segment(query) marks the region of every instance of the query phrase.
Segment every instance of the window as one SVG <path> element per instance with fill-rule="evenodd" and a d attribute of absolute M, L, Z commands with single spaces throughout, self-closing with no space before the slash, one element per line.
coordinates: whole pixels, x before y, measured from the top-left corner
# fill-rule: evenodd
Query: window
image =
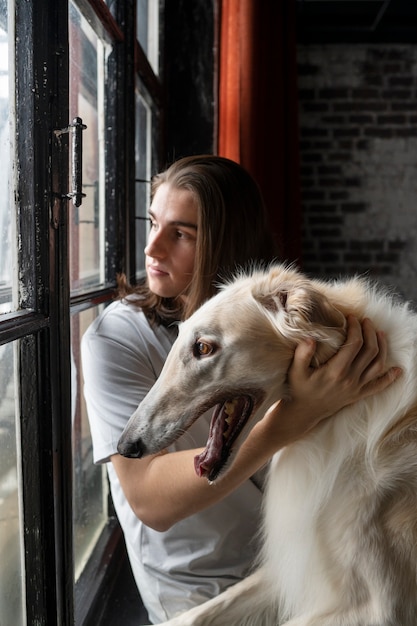
<path fill-rule="evenodd" d="M 147 231 L 145 227 L 148 207 L 150 202 L 150 182 L 151 174 L 159 169 L 159 155 L 157 139 L 160 135 L 160 117 L 162 98 L 162 92 L 160 83 L 158 79 L 160 58 L 159 49 L 159 14 L 158 3 L 151 0 L 137 0 L 136 7 L 136 31 L 137 35 L 135 56 L 136 60 L 135 105 L 135 244 L 136 253 L 131 268 L 131 275 L 139 278 L 143 274 L 145 259 L 143 251 L 146 243 Z"/>
<path fill-rule="evenodd" d="M 137 39 L 151 65 L 153 71 L 157 76 L 159 73 L 159 9 L 158 2 L 154 0 L 137 0 L 136 23 Z"/>
<path fill-rule="evenodd" d="M 0 570 L 0 624 L 24 623 L 23 617 L 24 611 L 24 592 L 22 528 L 21 508 L 20 503 L 18 451 L 17 445 L 19 417 L 15 401 L 18 390 L 15 372 L 15 356 L 18 346 L 12 342 L 0 346 L 0 444 L 2 452 L 0 459 L 0 548 L 2 556 Z"/>
<path fill-rule="evenodd" d="M 103 601 L 99 593 L 99 564 L 118 548 L 120 532 L 112 511 L 104 469 L 93 464 L 91 439 L 83 396 L 79 342 L 86 328 L 113 297 L 117 271 L 125 271 L 132 279 L 143 270 L 143 248 L 147 230 L 144 218 L 148 204 L 151 172 L 159 169 L 158 136 L 162 102 L 159 76 L 158 22 L 161 2 L 131 2 L 94 0 L 30 0 L 26 2 L 0 1 L 0 179 L 3 191 L 0 201 L 0 536 L 2 560 L 0 567 L 0 624 L 98 624 L 92 603 Z"/>
<path fill-rule="evenodd" d="M 9 57 L 8 20 L 7 4 L 1 4 L 0 9 L 0 182 L 3 193 L 0 198 L 0 312 L 7 312 L 11 310 L 12 261 L 12 234 L 13 214 L 10 202 L 10 155 L 11 151 L 10 138 L 10 119 L 9 112 L 10 108 L 9 95 L 10 91 L 9 84 L 13 84 L 13 74 L 11 70 L 13 65 L 13 59 Z"/>
<path fill-rule="evenodd" d="M 105 232 L 104 228 L 106 207 L 105 196 L 105 144 L 104 140 L 105 104 L 104 99 L 108 60 L 112 50 L 112 44 L 101 37 L 74 3 L 70 2 L 69 9 L 70 91 L 70 119 L 81 118 L 84 127 L 82 134 L 82 189 L 83 197 L 80 206 L 70 203 L 70 265 L 71 293 L 77 293 L 92 287 L 102 286 L 105 282 L 104 263 Z"/>
<path fill-rule="evenodd" d="M 136 210 L 135 214 L 136 220 L 136 276 L 144 269 L 145 264 L 143 251 L 146 243 L 146 237 L 147 233 L 145 227 L 147 215 L 147 211 L 150 201 L 151 155 L 152 117 L 152 109 L 142 95 L 144 91 L 138 78 L 135 93 L 135 105 L 136 110 L 135 121 L 135 202 Z"/>
<path fill-rule="evenodd" d="M 23 547 L 23 531 L 20 482 L 19 407 L 15 400 L 19 391 L 17 371 L 18 340 L 0 345 L 0 552 L 2 556 L 0 568 L 0 623 L 24 623 L 25 603 Z M 12 199 L 12 173 L 13 147 L 10 136 L 11 112 L 13 106 L 12 91 L 9 86 L 13 85 L 14 73 L 14 63 L 12 52 L 13 33 L 9 29 L 9 13 L 7 4 L 0 4 L 0 176 L 2 192 L 0 199 L 0 315 L 13 311 L 12 286 L 16 284 L 16 276 L 13 271 L 13 259 L 15 255 L 13 232 L 13 226 L 15 214 Z"/>
<path fill-rule="evenodd" d="M 105 192 L 105 91 L 108 63 L 113 47 L 110 36 L 100 36 L 102 28 L 98 20 L 88 20 L 74 2 L 69 3 L 69 98 L 70 120 L 79 120 L 82 125 L 79 130 L 82 141 L 82 154 L 74 156 L 80 159 L 78 166 L 81 172 L 82 195 L 77 202 L 71 202 L 68 207 L 69 227 L 70 285 L 72 296 L 84 293 L 91 289 L 99 289 L 106 285 L 105 265 L 106 217 L 110 210 L 107 206 Z M 80 355 L 80 343 L 82 335 L 101 307 L 89 308 L 83 312 L 72 306 L 71 326 L 72 451 L 73 483 L 73 536 L 75 581 L 78 581 L 95 547 L 97 540 L 108 521 L 107 503 L 108 499 L 106 475 L 103 467 L 93 466 L 91 438 L 86 410 L 82 394 L 82 373 Z M 72 159 L 69 165 L 71 177 L 74 175 L 75 164 Z"/>

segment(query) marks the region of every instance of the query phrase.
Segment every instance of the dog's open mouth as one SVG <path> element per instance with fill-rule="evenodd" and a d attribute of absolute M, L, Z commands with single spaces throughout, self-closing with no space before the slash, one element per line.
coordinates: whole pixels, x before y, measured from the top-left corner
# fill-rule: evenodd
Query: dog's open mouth
<path fill-rule="evenodd" d="M 230 455 L 233 445 L 249 418 L 253 410 L 254 403 L 251 397 L 247 396 L 240 396 L 227 401 L 223 404 L 218 404 L 215 409 L 212 417 L 208 439 L 206 448 L 201 454 L 195 457 L 195 469 L 198 476 L 204 476 L 211 481 L 215 480 Z"/>

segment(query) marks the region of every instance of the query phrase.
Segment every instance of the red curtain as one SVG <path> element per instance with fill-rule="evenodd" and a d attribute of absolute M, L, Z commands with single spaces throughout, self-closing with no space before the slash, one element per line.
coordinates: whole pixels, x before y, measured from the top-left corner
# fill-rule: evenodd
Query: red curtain
<path fill-rule="evenodd" d="M 243 165 L 256 179 L 262 191 L 269 213 L 271 227 L 280 245 L 283 260 L 301 260 L 301 221 L 299 167 L 296 62 L 295 0 L 221 0 L 220 59 L 219 93 L 218 148 L 219 154 L 235 160 Z"/>

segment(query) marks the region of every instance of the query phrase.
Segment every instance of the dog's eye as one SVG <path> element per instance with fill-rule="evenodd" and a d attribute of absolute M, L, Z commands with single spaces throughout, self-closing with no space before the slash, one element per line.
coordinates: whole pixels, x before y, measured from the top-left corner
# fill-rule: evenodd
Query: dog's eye
<path fill-rule="evenodd" d="M 200 341 L 196 341 L 198 342 L 195 342 L 193 351 L 195 356 L 198 357 L 203 357 L 208 356 L 213 353 L 214 349 L 213 345 L 206 342 Z"/>

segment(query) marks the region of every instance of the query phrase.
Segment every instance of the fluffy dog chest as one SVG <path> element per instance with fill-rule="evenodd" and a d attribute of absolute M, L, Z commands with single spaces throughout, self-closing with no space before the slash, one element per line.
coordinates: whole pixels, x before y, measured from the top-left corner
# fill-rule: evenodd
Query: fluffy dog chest
<path fill-rule="evenodd" d="M 362 521 L 355 518 L 358 505 L 361 499 L 370 499 L 369 484 L 360 478 L 365 471 L 364 458 L 365 454 L 364 445 L 357 444 L 361 451 L 353 453 L 346 439 L 340 438 L 340 445 L 335 446 L 334 433 L 330 427 L 327 436 L 322 434 L 320 447 L 310 440 L 295 444 L 276 455 L 271 462 L 266 495 L 264 530 L 265 540 L 263 555 L 264 564 L 270 571 L 274 595 L 279 595 L 287 613 L 291 615 L 309 607 L 312 611 L 318 606 L 328 605 L 329 609 L 339 601 L 339 593 L 343 588 L 342 581 L 335 578 L 335 572 L 352 566 L 343 554 L 344 547 L 349 544 L 349 555 L 360 540 Z M 326 448 L 326 441 L 332 440 L 332 445 Z"/>

